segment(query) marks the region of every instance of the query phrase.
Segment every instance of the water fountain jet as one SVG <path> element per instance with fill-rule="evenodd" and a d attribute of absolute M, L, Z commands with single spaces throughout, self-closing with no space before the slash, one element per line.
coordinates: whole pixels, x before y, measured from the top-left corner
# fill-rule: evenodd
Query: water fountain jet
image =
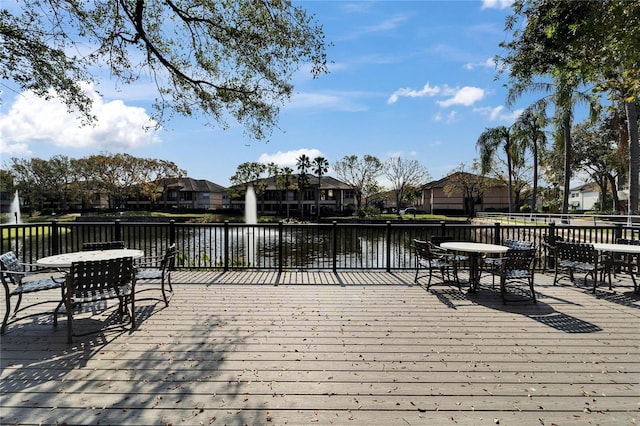
<path fill-rule="evenodd" d="M 19 197 L 18 190 L 16 190 L 15 193 L 14 197 L 10 206 L 10 221 L 12 217 L 15 218 L 15 222 L 16 224 L 20 224 L 22 223 L 21 219 L 21 215 Z"/>

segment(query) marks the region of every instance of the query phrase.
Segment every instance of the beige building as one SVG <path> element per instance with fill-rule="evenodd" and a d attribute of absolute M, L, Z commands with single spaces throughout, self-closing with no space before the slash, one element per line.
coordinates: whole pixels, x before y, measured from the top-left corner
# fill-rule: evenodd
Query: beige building
<path fill-rule="evenodd" d="M 422 190 L 422 202 L 423 208 L 427 213 L 438 214 L 468 214 L 472 211 L 508 211 L 508 188 L 500 181 L 462 172 L 455 172 L 441 179 L 426 184 Z"/>

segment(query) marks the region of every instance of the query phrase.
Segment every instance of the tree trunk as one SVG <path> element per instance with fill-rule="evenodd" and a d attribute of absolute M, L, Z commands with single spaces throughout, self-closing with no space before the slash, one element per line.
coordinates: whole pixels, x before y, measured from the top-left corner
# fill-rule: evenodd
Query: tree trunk
<path fill-rule="evenodd" d="M 629 214 L 638 214 L 639 208 L 639 203 L 640 185 L 639 181 L 640 167 L 640 148 L 638 128 L 638 113 L 634 102 L 625 102 L 625 110 L 627 117 L 627 122 L 629 137 L 629 200 L 628 208 Z"/>
<path fill-rule="evenodd" d="M 538 153 L 537 136 L 537 132 L 535 136 L 533 143 L 533 186 L 532 191 L 531 210 L 534 214 L 536 211 L 537 198 L 538 186 Z"/>
<path fill-rule="evenodd" d="M 562 118 L 562 127 L 564 143 L 564 173 L 563 192 L 562 214 L 568 214 L 569 196 L 570 191 L 571 173 L 572 146 L 571 137 L 571 116 L 569 111 L 564 111 Z"/>
<path fill-rule="evenodd" d="M 507 160 L 508 178 L 508 212 L 511 213 L 513 212 L 513 190 L 512 167 L 512 163 L 511 150 L 510 145 L 508 140 L 505 146 Z"/>
<path fill-rule="evenodd" d="M 618 213 L 620 205 L 618 194 L 618 189 L 616 184 L 616 180 L 614 178 L 611 174 L 607 174 L 607 180 L 612 190 L 613 206 L 613 211 Z"/>

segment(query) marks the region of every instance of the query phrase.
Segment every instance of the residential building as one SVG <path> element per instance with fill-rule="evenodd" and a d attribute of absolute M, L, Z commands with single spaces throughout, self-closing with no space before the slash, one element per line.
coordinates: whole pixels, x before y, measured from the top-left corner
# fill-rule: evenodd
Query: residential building
<path fill-rule="evenodd" d="M 570 189 L 569 200 L 570 209 L 583 211 L 592 210 L 595 208 L 600 199 L 600 188 L 596 183 L 592 182 L 591 183 L 587 183 L 574 188 Z"/>
<path fill-rule="evenodd" d="M 197 180 L 187 177 L 175 178 L 168 179 L 159 186 L 158 192 L 159 196 L 156 200 L 156 205 L 166 207 L 174 207 L 182 209 L 190 209 L 209 210 L 226 209 L 230 208 L 230 203 L 226 188 L 204 179 Z"/>
<path fill-rule="evenodd" d="M 508 186 L 498 180 L 463 172 L 455 172 L 443 178 L 423 185 L 422 194 L 422 210 L 434 214 L 471 214 L 475 211 L 509 211 Z M 455 186 L 461 189 L 450 192 L 446 190 Z"/>
<path fill-rule="evenodd" d="M 284 214 L 288 211 L 291 216 L 298 216 L 301 208 L 303 217 L 316 216 L 316 195 L 318 180 L 317 176 L 309 176 L 308 186 L 301 192 L 298 187 L 298 175 L 291 175 L 289 188 L 274 177 L 270 177 L 253 182 L 254 189 L 257 199 L 257 208 L 260 214 Z M 321 181 L 319 207 L 322 215 L 346 212 L 352 212 L 355 208 L 355 193 L 351 186 L 330 176 L 322 176 Z M 245 201 L 244 197 L 245 191 L 244 185 L 229 188 L 230 192 L 241 194 L 231 200 L 231 208 L 244 210 Z"/>

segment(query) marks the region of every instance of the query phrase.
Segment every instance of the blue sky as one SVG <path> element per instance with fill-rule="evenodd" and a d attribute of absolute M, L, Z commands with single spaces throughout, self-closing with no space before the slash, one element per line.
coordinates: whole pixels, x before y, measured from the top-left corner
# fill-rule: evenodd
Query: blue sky
<path fill-rule="evenodd" d="M 290 103 L 281 109 L 279 128 L 274 130 L 268 142 L 250 141 L 239 126 L 233 124 L 226 130 L 204 126 L 203 119 L 175 117 L 156 132 L 144 132 L 140 129 L 152 111 L 153 87 L 142 81 L 119 92 L 107 77 L 97 88 L 103 96 L 95 98 L 96 112 L 101 121 L 96 127 L 79 128 L 73 118 L 57 102 L 38 99 L 27 93 L 19 93 L 9 84 L 2 84 L 3 98 L 0 113 L 0 153 L 2 166 L 11 157 L 36 157 L 45 159 L 57 154 L 77 158 L 102 152 L 125 152 L 138 157 L 167 159 L 174 162 L 193 178 L 204 179 L 226 186 L 240 163 L 253 161 L 272 162 L 295 169 L 295 160 L 303 153 L 313 158 L 321 154 L 332 164 L 348 155 L 375 155 L 383 161 L 393 156 L 417 160 L 427 168 L 432 179 L 439 179 L 463 163 L 469 166 L 478 155 L 475 146 L 477 138 L 485 128 L 510 124 L 531 99 L 524 99 L 511 110 L 505 106 L 505 77 L 497 82 L 493 57 L 501 51 L 498 44 L 505 39 L 504 22 L 511 10 L 509 1 L 424 1 L 301 1 L 295 2 L 315 15 L 333 46 L 327 50 L 331 73 L 314 80 L 303 68 L 294 76 L 295 93 Z"/>

